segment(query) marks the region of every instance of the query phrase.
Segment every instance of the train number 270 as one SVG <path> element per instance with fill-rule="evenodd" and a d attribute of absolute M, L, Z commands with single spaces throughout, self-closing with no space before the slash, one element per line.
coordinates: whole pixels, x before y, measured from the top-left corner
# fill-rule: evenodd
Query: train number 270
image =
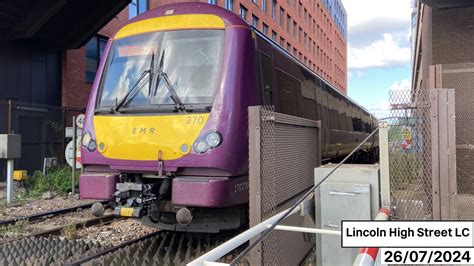
<path fill-rule="evenodd" d="M 199 125 L 204 123 L 204 118 L 200 116 L 187 116 L 186 119 L 186 124 L 192 124 L 190 125 L 198 124 L 199 124 Z"/>

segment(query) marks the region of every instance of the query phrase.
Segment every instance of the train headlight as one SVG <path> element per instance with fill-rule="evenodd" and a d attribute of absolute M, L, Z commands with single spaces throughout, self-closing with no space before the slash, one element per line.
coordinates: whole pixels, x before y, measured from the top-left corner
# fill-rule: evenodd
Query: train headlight
<path fill-rule="evenodd" d="M 194 143 L 194 148 L 195 152 L 201 154 L 207 152 L 207 151 L 209 148 L 209 146 L 205 140 L 203 140 L 201 139 Z"/>
<path fill-rule="evenodd" d="M 209 132 L 206 136 L 205 138 L 207 143 L 211 148 L 215 148 L 219 146 L 222 142 L 222 138 L 220 134 L 217 132 Z"/>
<path fill-rule="evenodd" d="M 88 147 L 89 144 L 92 138 L 91 137 L 90 133 L 88 131 L 87 134 L 86 132 L 82 138 L 82 146 L 87 147 Z"/>
<path fill-rule="evenodd" d="M 89 144 L 87 146 L 87 150 L 90 152 L 92 152 L 96 150 L 97 146 L 97 144 L 95 140 L 90 140 Z"/>
<path fill-rule="evenodd" d="M 217 147 L 222 144 L 223 139 L 221 134 L 219 132 L 215 131 L 211 131 L 207 133 L 206 133 L 204 137 L 204 138 L 196 140 L 196 141 L 193 145 L 194 151 L 197 153 L 201 154 L 206 152 L 210 149 L 216 148 Z"/>
<path fill-rule="evenodd" d="M 189 145 L 185 143 L 181 145 L 180 148 L 180 152 L 184 155 L 185 155 L 189 154 L 191 150 L 190 145 Z"/>

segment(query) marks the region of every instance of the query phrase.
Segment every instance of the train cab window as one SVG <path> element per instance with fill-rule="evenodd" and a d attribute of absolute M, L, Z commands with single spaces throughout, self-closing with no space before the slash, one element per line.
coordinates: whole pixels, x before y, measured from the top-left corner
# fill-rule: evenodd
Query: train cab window
<path fill-rule="evenodd" d="M 299 90 L 301 85 L 300 81 L 289 75 L 281 70 L 277 69 L 276 74 L 277 79 L 276 84 L 278 84 L 280 112 L 284 113 L 289 115 L 298 116 L 298 111 L 297 90 Z"/>
<path fill-rule="evenodd" d="M 220 30 L 185 30 L 179 31 L 152 32 L 114 40 L 111 47 L 99 88 L 98 108 L 116 106 L 116 102 L 123 102 L 122 110 L 173 110 L 178 102 L 169 96 L 174 90 L 177 96 L 188 110 L 205 106 L 211 106 L 214 100 L 219 75 L 224 43 L 224 32 Z M 153 65 L 160 66 L 168 79 L 166 83 L 162 77 L 155 76 L 157 83 L 153 88 L 149 85 L 151 80 L 145 75 Z M 135 94 L 128 94 L 134 88 L 137 83 L 138 89 Z"/>
<path fill-rule="evenodd" d="M 86 83 L 90 83 L 94 82 L 95 77 L 99 64 L 101 58 L 105 49 L 106 44 L 108 40 L 107 38 L 97 35 L 90 39 L 86 46 Z"/>
<path fill-rule="evenodd" d="M 273 105 L 273 96 L 271 82 L 271 58 L 267 55 L 261 52 L 259 53 L 260 67 L 261 87 L 263 104 L 266 105 Z"/>

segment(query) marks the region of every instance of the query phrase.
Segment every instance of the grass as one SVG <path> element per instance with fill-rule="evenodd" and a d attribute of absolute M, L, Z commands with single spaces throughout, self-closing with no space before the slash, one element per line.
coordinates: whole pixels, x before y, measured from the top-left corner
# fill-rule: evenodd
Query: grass
<path fill-rule="evenodd" d="M 60 193 L 67 193 L 72 191 L 72 182 L 71 167 L 56 167 L 48 169 L 47 175 L 43 175 L 41 171 L 35 171 L 33 175 L 27 181 L 27 185 L 29 189 L 28 193 L 25 194 L 26 197 L 36 197 L 41 196 L 44 192 L 49 191 L 54 191 Z M 78 180 L 80 171 L 76 171 L 75 186 L 78 189 Z"/>
<path fill-rule="evenodd" d="M 62 235 L 68 239 L 73 240 L 73 239 L 77 239 L 78 235 L 77 224 L 74 222 L 72 222 L 68 224 L 62 229 Z"/>
<path fill-rule="evenodd" d="M 6 216 L 7 212 L 6 214 L 7 205 L 6 201 L 1 201 L 0 204 L 0 218 L 3 218 L 1 217 Z"/>
<path fill-rule="evenodd" d="M 28 223 L 26 220 L 22 219 L 20 220 L 18 220 L 15 224 L 6 226 L 0 227 L 0 235 L 17 235 L 22 234 L 23 231 L 25 227 Z"/>

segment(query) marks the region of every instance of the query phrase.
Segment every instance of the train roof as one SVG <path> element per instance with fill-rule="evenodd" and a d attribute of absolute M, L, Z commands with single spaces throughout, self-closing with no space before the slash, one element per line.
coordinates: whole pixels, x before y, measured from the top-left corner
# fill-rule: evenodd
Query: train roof
<path fill-rule="evenodd" d="M 275 42 L 259 30 L 259 29 L 252 26 L 253 29 L 256 33 L 258 35 L 268 42 L 274 47 L 292 60 L 320 79 L 330 88 L 336 93 L 338 94 L 345 99 L 359 108 L 364 111 L 375 119 L 376 119 L 366 108 L 362 106 L 346 95 L 342 93 L 326 80 L 307 66 L 297 58 L 290 53 Z"/>
<path fill-rule="evenodd" d="M 193 2 L 188 3 L 179 3 L 164 5 L 150 10 L 135 17 L 122 26 L 122 28 L 130 24 L 144 20 L 160 17 L 178 15 L 194 14 L 213 15 L 220 17 L 224 22 L 226 28 L 232 26 L 242 27 L 251 28 L 248 23 L 235 14 L 221 7 L 213 5 L 207 3 Z"/>

